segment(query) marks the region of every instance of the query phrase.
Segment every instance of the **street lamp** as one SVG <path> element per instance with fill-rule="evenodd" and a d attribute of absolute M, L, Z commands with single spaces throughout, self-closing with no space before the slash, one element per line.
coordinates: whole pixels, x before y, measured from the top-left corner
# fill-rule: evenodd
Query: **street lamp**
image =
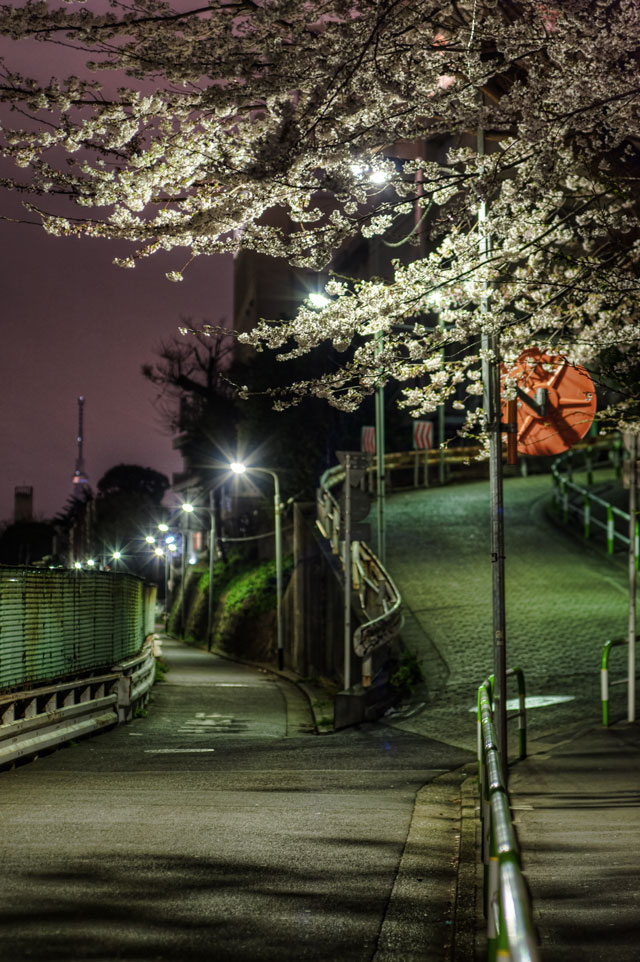
<path fill-rule="evenodd" d="M 215 544 L 216 540 L 215 519 L 215 511 L 213 507 L 209 508 L 203 507 L 202 510 L 208 511 L 210 518 L 209 551 L 209 578 L 208 601 L 207 638 L 208 651 L 211 649 L 211 640 L 213 617 L 213 573 L 215 557 Z M 182 510 L 189 514 L 194 512 L 194 506 L 190 503 L 186 502 L 182 504 Z M 183 586 L 183 599 L 184 597 L 184 584 Z"/>
<path fill-rule="evenodd" d="M 277 659 L 278 669 L 282 670 L 284 666 L 284 652 L 282 614 L 282 541 L 281 520 L 282 504 L 280 498 L 280 488 L 278 475 L 272 469 L 252 466 L 248 467 L 241 462 L 234 462 L 230 464 L 230 468 L 234 473 L 239 475 L 249 472 L 256 472 L 270 475 L 274 483 L 275 560 L 276 566 L 276 613 L 277 635 Z"/>

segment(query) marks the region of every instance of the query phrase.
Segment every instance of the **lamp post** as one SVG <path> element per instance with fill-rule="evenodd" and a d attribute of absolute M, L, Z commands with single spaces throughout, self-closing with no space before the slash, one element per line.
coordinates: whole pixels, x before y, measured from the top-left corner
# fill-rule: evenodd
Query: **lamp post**
<path fill-rule="evenodd" d="M 248 467 L 241 462 L 234 462 L 230 464 L 231 470 L 238 475 L 255 472 L 270 475 L 274 483 L 274 516 L 275 538 L 276 588 L 277 655 L 278 668 L 282 670 L 284 666 L 284 656 L 282 610 L 282 542 L 281 519 L 282 505 L 280 499 L 280 489 L 278 475 L 272 469 L 252 466 Z"/>
<path fill-rule="evenodd" d="M 215 524 L 215 511 L 213 507 L 198 506 L 198 510 L 206 511 L 209 515 L 210 521 L 209 544 L 209 578 L 208 601 L 207 636 L 207 642 L 208 650 L 211 650 L 211 638 L 213 618 L 213 574 L 215 558 L 216 529 Z M 187 502 L 182 504 L 182 510 L 189 514 L 194 512 L 195 508 L 193 504 Z"/>

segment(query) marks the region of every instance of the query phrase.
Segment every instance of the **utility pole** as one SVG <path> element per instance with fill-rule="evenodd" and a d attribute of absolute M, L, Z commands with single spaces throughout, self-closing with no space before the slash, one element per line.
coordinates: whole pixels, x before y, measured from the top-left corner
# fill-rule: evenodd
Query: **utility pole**
<path fill-rule="evenodd" d="M 508 755 L 506 706 L 506 632 L 504 514 L 499 353 L 498 336 L 483 333 L 481 338 L 483 353 L 482 369 L 485 424 L 490 440 L 489 470 L 490 474 L 490 498 L 493 634 L 494 690 L 496 729 L 499 753 L 502 760 L 505 783 L 507 779 Z M 480 253 L 481 261 L 485 263 L 490 253 L 490 239 L 486 230 L 487 203 L 482 200 L 478 217 Z M 478 129 L 478 156 L 485 156 L 484 130 Z M 489 291 L 484 291 L 480 300 L 480 312 L 488 312 Z"/>
<path fill-rule="evenodd" d="M 630 465 L 629 480 L 629 593 L 628 648 L 628 706 L 627 718 L 628 722 L 634 722 L 636 717 L 635 664 L 636 612 L 637 579 L 636 566 L 636 536 L 638 473 L 638 434 L 634 431 L 630 431 L 628 435 L 628 449 Z"/>
<path fill-rule="evenodd" d="M 380 380 L 375 392 L 375 432 L 376 454 L 376 479 L 377 549 L 378 557 L 382 565 L 385 566 L 386 548 L 385 509 L 386 488 L 385 465 L 385 417 L 383 371 L 381 367 L 379 372 Z M 379 355 L 382 351 L 384 342 L 382 332 L 377 332 L 376 337 L 376 350 Z"/>

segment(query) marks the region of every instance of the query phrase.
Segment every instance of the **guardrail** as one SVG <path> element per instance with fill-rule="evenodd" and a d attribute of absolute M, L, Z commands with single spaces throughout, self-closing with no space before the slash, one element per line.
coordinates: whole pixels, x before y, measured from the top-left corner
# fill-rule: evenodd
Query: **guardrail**
<path fill-rule="evenodd" d="M 617 478 L 621 475 L 622 456 L 620 438 L 614 438 L 591 444 L 578 445 L 557 458 L 552 465 L 555 504 L 562 513 L 562 520 L 566 525 L 573 514 L 581 520 L 585 539 L 590 539 L 593 526 L 605 531 L 607 552 L 610 556 L 615 552 L 616 541 L 629 547 L 629 534 L 616 528 L 616 520 L 625 522 L 627 533 L 630 519 L 629 513 L 611 503 L 573 480 L 573 473 L 577 468 L 577 460 L 583 458 L 588 484 L 593 484 L 593 472 L 599 467 L 613 467 Z M 640 558 L 640 522 L 635 521 L 635 563 L 638 570 Z M 595 504 L 603 509 L 604 518 L 595 517 L 592 508 Z M 572 501 L 571 494 L 578 496 Z"/>
<path fill-rule="evenodd" d="M 364 688 L 371 684 L 371 669 L 370 656 L 378 648 L 390 642 L 398 633 L 402 625 L 401 598 L 397 588 L 388 573 L 370 547 L 364 541 L 353 541 L 351 547 L 351 584 L 359 599 L 362 621 L 354 633 L 353 640 L 354 652 L 363 659 L 362 681 Z M 341 508 L 331 490 L 345 480 L 345 470 L 340 464 L 327 470 L 321 477 L 317 495 L 317 525 L 322 535 L 329 541 L 332 551 L 343 560 L 343 554 L 340 547 Z"/>
<path fill-rule="evenodd" d="M 601 669 L 600 673 L 601 689 L 602 723 L 604 727 L 608 727 L 609 723 L 609 657 L 613 647 L 628 645 L 628 639 L 624 639 L 619 639 L 607 640 L 603 647 L 601 662 Z M 617 684 L 628 684 L 628 679 L 624 679 Z"/>
<path fill-rule="evenodd" d="M 440 449 L 436 448 L 398 452 L 385 452 L 385 477 L 390 486 L 392 479 L 392 474 L 396 471 L 413 472 L 413 487 L 429 486 L 431 479 L 437 477 L 442 473 L 447 479 L 457 467 L 463 466 L 468 467 L 469 463 L 478 457 L 482 449 L 476 445 L 467 445 Z M 367 474 L 372 488 L 375 475 L 375 464 L 368 468 Z"/>
<path fill-rule="evenodd" d="M 478 688 L 478 774 L 481 803 L 482 837 L 482 854 L 484 865 L 484 902 L 487 921 L 488 962 L 498 959 L 508 962 L 540 962 L 540 955 L 533 924 L 530 898 L 521 867 L 520 854 L 511 817 L 503 766 L 508 761 L 500 759 L 493 717 L 492 693 L 493 683 L 490 677 Z M 524 712 L 524 675 L 517 669 L 512 672 L 518 679 L 521 712 Z M 523 749 L 526 754 L 526 735 Z M 521 740 L 520 749 L 522 755 L 523 745 Z"/>
<path fill-rule="evenodd" d="M 133 719 L 136 710 L 146 703 L 154 679 L 155 663 L 152 638 L 149 638 L 138 655 L 104 673 L 66 680 L 37 688 L 20 690 L 0 695 L 0 765 L 36 755 L 67 742 Z"/>
<path fill-rule="evenodd" d="M 156 671 L 152 644 L 157 587 L 129 574 L 58 569 L 9 568 L 0 568 L 0 764 L 31 756 L 64 742 L 132 718 L 136 708 L 145 703 Z"/>

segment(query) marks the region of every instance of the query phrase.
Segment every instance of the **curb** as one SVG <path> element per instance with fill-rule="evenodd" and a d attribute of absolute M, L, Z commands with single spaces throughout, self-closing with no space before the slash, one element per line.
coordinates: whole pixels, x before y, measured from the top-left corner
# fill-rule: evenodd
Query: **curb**
<path fill-rule="evenodd" d="M 476 872 L 475 778 L 469 776 L 466 767 L 437 777 L 417 792 L 407 837 L 392 890 L 380 928 L 376 950 L 370 962 L 425 962 L 473 962 L 476 926 Z"/>

